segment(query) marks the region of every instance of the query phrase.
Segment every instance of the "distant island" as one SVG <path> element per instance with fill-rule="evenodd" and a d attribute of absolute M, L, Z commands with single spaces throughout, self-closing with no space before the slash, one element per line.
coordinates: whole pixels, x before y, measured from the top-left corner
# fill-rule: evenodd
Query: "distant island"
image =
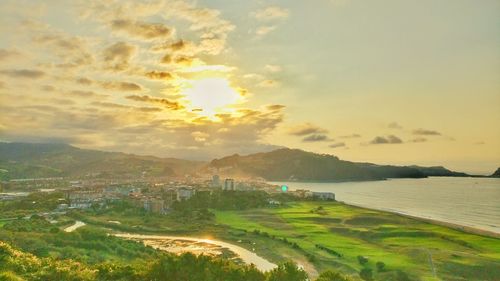
<path fill-rule="evenodd" d="M 0 143 L 0 180 L 31 178 L 52 177 L 77 177 L 88 176 L 106 178 L 120 177 L 131 178 L 140 176 L 161 177 L 206 174 L 221 174 L 225 176 L 244 178 L 258 178 L 269 181 L 296 181 L 325 182 L 382 180 L 392 178 L 423 178 L 431 176 L 439 176 L 462 177 L 475 176 L 464 173 L 452 171 L 441 166 L 435 167 L 381 165 L 370 163 L 359 163 L 342 160 L 335 156 L 326 154 L 318 154 L 297 149 L 282 148 L 270 152 L 253 154 L 242 156 L 237 154 L 206 162 L 148 156 L 143 156 L 118 152 L 106 152 L 94 150 L 82 149 L 66 144 L 40 143 Z M 500 173 L 499 169 L 490 177 L 498 177 Z"/>

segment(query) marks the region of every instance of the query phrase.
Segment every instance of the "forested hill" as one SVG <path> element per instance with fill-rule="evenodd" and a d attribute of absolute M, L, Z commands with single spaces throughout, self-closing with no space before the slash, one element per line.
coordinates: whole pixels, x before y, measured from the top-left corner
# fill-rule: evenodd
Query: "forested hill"
<path fill-rule="evenodd" d="M 141 156 L 117 152 L 106 152 L 94 150 L 82 149 L 65 144 L 7 143 L 0 143 L 0 179 L 33 178 L 44 177 L 73 176 L 95 175 L 105 177 L 138 177 L 144 174 L 150 176 L 162 176 L 183 175 L 194 171 L 204 164 L 203 162 L 190 161 L 172 158 L 161 158 L 149 156 Z"/>
<path fill-rule="evenodd" d="M 324 154 L 317 154 L 296 149 L 289 149 L 285 148 L 266 153 L 260 153 L 244 156 L 234 155 L 214 160 L 210 163 L 209 167 L 227 175 L 245 177 L 243 176 L 259 177 L 272 181 L 285 181 L 289 180 L 306 181 L 347 181 L 370 180 L 380 180 L 390 178 L 423 178 L 429 176 L 467 176 L 467 174 L 454 172 L 441 167 L 397 166 L 383 165 L 379 165 L 368 163 L 359 163 L 342 160 L 335 156 Z"/>
<path fill-rule="evenodd" d="M 286 148 L 264 153 L 251 154 L 246 156 L 234 155 L 214 160 L 208 163 L 171 158 L 162 158 L 150 156 L 143 156 L 118 152 L 106 152 L 94 150 L 82 149 L 65 144 L 4 143 L 0 143 L 0 180 L 24 178 L 55 177 L 60 176 L 79 177 L 88 175 L 111 178 L 135 178 L 143 176 L 181 176 L 200 172 L 206 174 L 217 173 L 223 176 L 228 176 L 246 178 L 261 178 L 269 180 L 325 181 L 345 181 L 378 180 L 390 178 L 423 178 L 429 176 L 469 176 L 464 173 L 454 172 L 442 167 L 399 166 L 381 165 L 369 163 L 359 163 L 342 160 L 335 156 L 324 154 L 317 154 L 300 150 Z"/>

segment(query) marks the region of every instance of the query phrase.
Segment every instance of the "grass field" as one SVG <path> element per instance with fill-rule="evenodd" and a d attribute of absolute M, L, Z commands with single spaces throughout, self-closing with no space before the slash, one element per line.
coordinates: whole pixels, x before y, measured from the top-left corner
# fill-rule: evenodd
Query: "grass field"
<path fill-rule="evenodd" d="M 360 208 L 334 202 L 295 202 L 279 208 L 264 208 L 239 211 L 229 211 L 211 210 L 215 215 L 215 220 L 194 220 L 183 217 L 139 214 L 135 211 L 113 211 L 100 214 L 81 214 L 81 219 L 88 223 L 125 232 L 190 235 L 205 238 L 212 237 L 233 243 L 254 251 L 261 256 L 275 263 L 281 263 L 287 260 L 293 260 L 303 267 L 313 278 L 322 272 L 329 269 L 340 270 L 359 279 L 359 272 L 365 268 L 371 269 L 376 280 L 409 280 L 397 275 L 402 271 L 413 280 L 497 280 L 500 275 L 500 239 L 471 234 L 390 213 Z M 381 271 L 377 269 L 376 262 L 385 263 L 385 269 Z M 367 257 L 367 263 L 362 265 L 357 256 Z M 120 221 L 120 225 L 109 221 Z"/>
<path fill-rule="evenodd" d="M 303 264 L 308 271 L 314 274 L 314 269 L 320 272 L 330 268 L 341 268 L 345 272 L 355 274 L 365 267 L 373 269 L 376 279 L 385 280 L 397 269 L 422 280 L 495 280 L 500 274 L 500 239 L 485 237 L 462 232 L 393 214 L 354 207 L 338 203 L 326 203 L 308 202 L 306 203 L 293 203 L 284 208 L 237 211 L 215 211 L 217 223 L 231 227 L 232 232 L 224 238 L 247 242 L 259 253 L 273 261 L 279 261 L 285 258 L 293 259 Z M 384 262 L 386 270 L 377 273 L 375 262 Z M 368 262 L 362 266 L 357 260 L 360 255 L 368 258 Z M 318 244 L 334 252 L 318 248 Z M 290 247 L 291 243 L 296 243 L 299 247 Z M 306 256 L 315 256 L 309 262 Z M 289 243 L 282 243 L 284 237 Z"/>

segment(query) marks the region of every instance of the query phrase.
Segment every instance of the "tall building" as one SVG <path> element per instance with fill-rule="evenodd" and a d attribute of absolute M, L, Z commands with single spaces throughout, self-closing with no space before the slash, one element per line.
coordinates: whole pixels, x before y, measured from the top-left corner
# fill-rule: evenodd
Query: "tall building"
<path fill-rule="evenodd" d="M 220 179 L 219 175 L 213 175 L 212 180 L 212 187 L 220 187 Z"/>
<path fill-rule="evenodd" d="M 224 190 L 235 190 L 234 179 L 228 178 L 226 180 L 225 178 L 224 186 Z"/>

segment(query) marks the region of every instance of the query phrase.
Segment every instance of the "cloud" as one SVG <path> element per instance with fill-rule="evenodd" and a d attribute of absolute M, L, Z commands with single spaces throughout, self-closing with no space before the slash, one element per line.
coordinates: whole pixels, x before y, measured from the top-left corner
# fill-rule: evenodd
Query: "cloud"
<path fill-rule="evenodd" d="M 54 87 L 50 85 L 43 85 L 41 88 L 41 90 L 48 92 L 51 92 L 55 90 L 55 87 Z"/>
<path fill-rule="evenodd" d="M 277 104 L 275 105 L 270 105 L 266 106 L 266 109 L 272 111 L 278 111 L 283 109 L 287 106 Z"/>
<path fill-rule="evenodd" d="M 33 79 L 37 79 L 42 77 L 46 75 L 46 73 L 42 71 L 38 70 L 26 69 L 13 69 L 11 70 L 2 70 L 0 71 L 0 75 L 8 76 L 9 77 L 14 78 Z"/>
<path fill-rule="evenodd" d="M 128 99 L 136 101 L 147 102 L 151 103 L 160 104 L 166 107 L 167 108 L 174 110 L 179 110 L 185 108 L 180 103 L 163 98 L 157 98 L 145 95 L 141 96 L 137 95 L 131 95 L 126 97 Z"/>
<path fill-rule="evenodd" d="M 354 134 L 339 136 L 339 138 L 345 139 L 360 138 L 361 136 L 361 135 L 354 133 Z"/>
<path fill-rule="evenodd" d="M 141 91 L 142 87 L 138 84 L 130 82 L 121 82 L 111 81 L 113 82 L 107 81 L 99 82 L 99 84 L 104 88 L 109 90 L 126 91 Z"/>
<path fill-rule="evenodd" d="M 386 137 L 379 136 L 375 137 L 369 144 L 399 144 L 404 142 L 398 137 L 393 135 L 390 135 Z"/>
<path fill-rule="evenodd" d="M 441 135 L 441 133 L 433 130 L 421 129 L 421 128 L 413 131 L 413 134 L 415 135 L 419 135 L 434 136 L 432 135 L 437 136 Z"/>
<path fill-rule="evenodd" d="M 289 135 L 300 136 L 304 136 L 312 134 L 323 134 L 328 132 L 328 131 L 324 129 L 314 125 L 310 123 L 305 123 L 296 126 L 289 129 L 288 132 Z"/>
<path fill-rule="evenodd" d="M 94 61 L 94 57 L 89 49 L 89 45 L 87 40 L 78 36 L 72 36 L 53 29 L 49 27 L 45 27 L 40 30 L 37 30 L 33 36 L 32 41 L 36 44 L 46 48 L 46 53 L 55 55 L 60 59 L 55 61 L 55 66 L 62 68 L 76 68 L 87 65 L 91 65 Z"/>
<path fill-rule="evenodd" d="M 0 61 L 6 60 L 18 57 L 22 56 L 21 55 L 21 53 L 15 50 L 11 50 L 0 48 Z"/>
<path fill-rule="evenodd" d="M 403 127 L 396 122 L 391 122 L 393 123 L 388 124 L 388 128 L 395 129 L 403 129 Z"/>
<path fill-rule="evenodd" d="M 278 65 L 274 65 L 268 64 L 266 65 L 264 66 L 266 67 L 264 67 L 266 71 L 273 73 L 280 72 L 282 71 L 282 67 Z"/>
<path fill-rule="evenodd" d="M 255 34 L 259 36 L 263 36 L 266 35 L 271 32 L 277 28 L 277 26 L 261 26 L 256 29 Z"/>
<path fill-rule="evenodd" d="M 281 84 L 278 81 L 270 79 L 266 79 L 258 83 L 257 86 L 263 88 L 272 88 L 277 87 Z"/>
<path fill-rule="evenodd" d="M 129 66 L 129 62 L 134 55 L 137 51 L 137 47 L 133 45 L 129 44 L 125 42 L 118 42 L 114 44 L 107 47 L 103 52 L 104 61 L 109 69 L 117 71 L 121 71 L 127 69 Z"/>
<path fill-rule="evenodd" d="M 93 81 L 87 78 L 81 77 L 83 78 L 78 78 L 76 81 L 77 83 L 88 86 L 94 83 L 93 82 Z"/>
<path fill-rule="evenodd" d="M 124 32 L 131 36 L 148 40 L 162 38 L 162 39 L 170 37 L 174 30 L 162 24 L 156 23 L 149 23 L 137 21 L 127 20 L 122 19 L 118 19 L 112 21 L 110 25 L 113 30 L 120 32 Z"/>
<path fill-rule="evenodd" d="M 172 74 L 168 72 L 160 71 L 151 71 L 145 73 L 145 76 L 151 79 L 162 80 L 168 80 L 173 78 Z"/>
<path fill-rule="evenodd" d="M 329 137 L 327 135 L 321 134 L 313 134 L 308 136 L 307 136 L 302 139 L 303 142 L 315 142 L 330 141 Z"/>
<path fill-rule="evenodd" d="M 289 17 L 289 10 L 281 7 L 275 6 L 270 6 L 263 9 L 258 10 L 255 12 L 251 13 L 252 16 L 258 20 L 263 21 L 269 21 L 274 20 L 285 19 Z"/>
<path fill-rule="evenodd" d="M 338 142 L 336 143 L 330 144 L 329 147 L 332 148 L 344 147 L 347 145 L 343 142 Z"/>
<path fill-rule="evenodd" d="M 69 92 L 69 94 L 82 97 L 92 97 L 99 96 L 99 95 L 92 91 L 78 90 L 73 90 Z"/>
<path fill-rule="evenodd" d="M 422 137 L 418 137 L 413 139 L 410 141 L 416 143 L 426 142 L 427 140 L 427 139 Z"/>

